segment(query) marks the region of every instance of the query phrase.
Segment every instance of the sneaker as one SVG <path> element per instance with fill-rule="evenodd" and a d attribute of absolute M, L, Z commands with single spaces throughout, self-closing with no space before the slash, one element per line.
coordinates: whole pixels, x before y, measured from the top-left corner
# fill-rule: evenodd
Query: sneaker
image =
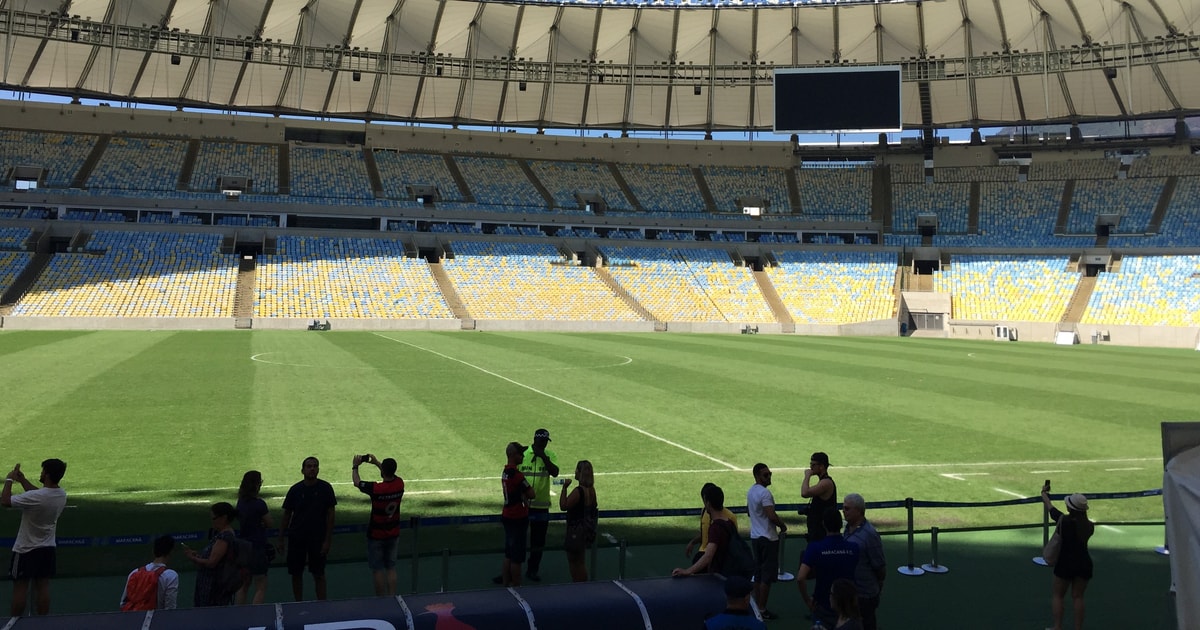
<path fill-rule="evenodd" d="M 533 573 L 526 573 L 525 576 L 528 579 L 533 582 L 540 582 L 541 580 L 540 575 Z"/>
<path fill-rule="evenodd" d="M 502 585 L 503 583 L 503 577 L 501 576 L 496 576 L 492 578 L 492 583 L 496 585 Z"/>
<path fill-rule="evenodd" d="M 774 613 L 764 608 L 760 613 L 763 620 L 769 621 L 778 619 L 778 616 Z"/>

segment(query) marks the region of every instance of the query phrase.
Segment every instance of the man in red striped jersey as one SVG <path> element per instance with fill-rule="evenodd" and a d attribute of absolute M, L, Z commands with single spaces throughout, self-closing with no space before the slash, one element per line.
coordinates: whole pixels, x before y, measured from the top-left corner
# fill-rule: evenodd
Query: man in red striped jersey
<path fill-rule="evenodd" d="M 380 461 L 372 454 L 354 456 L 352 479 L 355 487 L 371 498 L 371 514 L 369 520 L 367 534 L 368 539 L 367 550 L 368 565 L 372 572 L 376 596 L 395 596 L 397 588 L 397 579 L 395 567 L 400 529 L 400 515 L 399 510 L 405 488 L 403 479 L 396 475 L 397 463 L 392 457 Z M 365 462 L 379 467 L 382 478 L 380 482 L 363 481 L 359 474 L 359 465 Z"/>

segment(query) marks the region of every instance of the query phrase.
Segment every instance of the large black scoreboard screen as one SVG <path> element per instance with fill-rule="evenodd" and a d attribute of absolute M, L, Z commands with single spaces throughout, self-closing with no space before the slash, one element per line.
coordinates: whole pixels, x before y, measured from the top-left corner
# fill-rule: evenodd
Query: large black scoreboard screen
<path fill-rule="evenodd" d="M 778 133 L 884 132 L 901 131 L 901 66 L 873 66 L 864 67 L 776 69 L 774 76 L 774 131 Z"/>

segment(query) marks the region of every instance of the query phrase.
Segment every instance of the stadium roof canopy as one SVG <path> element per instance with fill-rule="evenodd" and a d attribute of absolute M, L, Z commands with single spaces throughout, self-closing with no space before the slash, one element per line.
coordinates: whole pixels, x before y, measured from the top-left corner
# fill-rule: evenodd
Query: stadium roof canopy
<path fill-rule="evenodd" d="M 0 70 L 4 87 L 18 90 L 271 113 L 514 127 L 697 130 L 771 129 L 773 120 L 772 74 L 779 67 L 901 64 L 903 81 L 902 116 L 906 129 L 1184 116 L 1200 111 L 1200 38 L 1192 33 L 1200 16 L 1198 0 L 968 0 L 882 3 L 678 2 L 510 2 L 445 0 L 0 0 Z"/>

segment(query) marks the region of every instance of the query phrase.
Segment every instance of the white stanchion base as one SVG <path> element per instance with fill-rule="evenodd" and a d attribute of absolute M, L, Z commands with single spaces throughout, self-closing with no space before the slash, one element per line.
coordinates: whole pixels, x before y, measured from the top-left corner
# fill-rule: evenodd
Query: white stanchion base
<path fill-rule="evenodd" d="M 785 571 L 781 571 L 777 576 L 777 581 L 782 582 L 788 582 L 793 581 L 796 579 L 793 574 Z"/>
<path fill-rule="evenodd" d="M 1045 560 L 1044 558 L 1039 556 L 1032 559 L 1032 562 L 1041 566 L 1050 566 Z"/>
<path fill-rule="evenodd" d="M 925 570 L 920 567 L 911 566 L 905 565 L 900 566 L 896 569 L 900 574 L 910 576 L 919 576 L 924 574 Z"/>
<path fill-rule="evenodd" d="M 1164 546 L 1160 546 L 1155 548 L 1155 552 L 1161 555 L 1170 555 L 1170 550 Z"/>
<path fill-rule="evenodd" d="M 923 564 L 921 568 L 928 573 L 941 574 L 946 573 L 950 570 L 946 567 L 941 565 L 936 565 L 929 563 Z"/>

